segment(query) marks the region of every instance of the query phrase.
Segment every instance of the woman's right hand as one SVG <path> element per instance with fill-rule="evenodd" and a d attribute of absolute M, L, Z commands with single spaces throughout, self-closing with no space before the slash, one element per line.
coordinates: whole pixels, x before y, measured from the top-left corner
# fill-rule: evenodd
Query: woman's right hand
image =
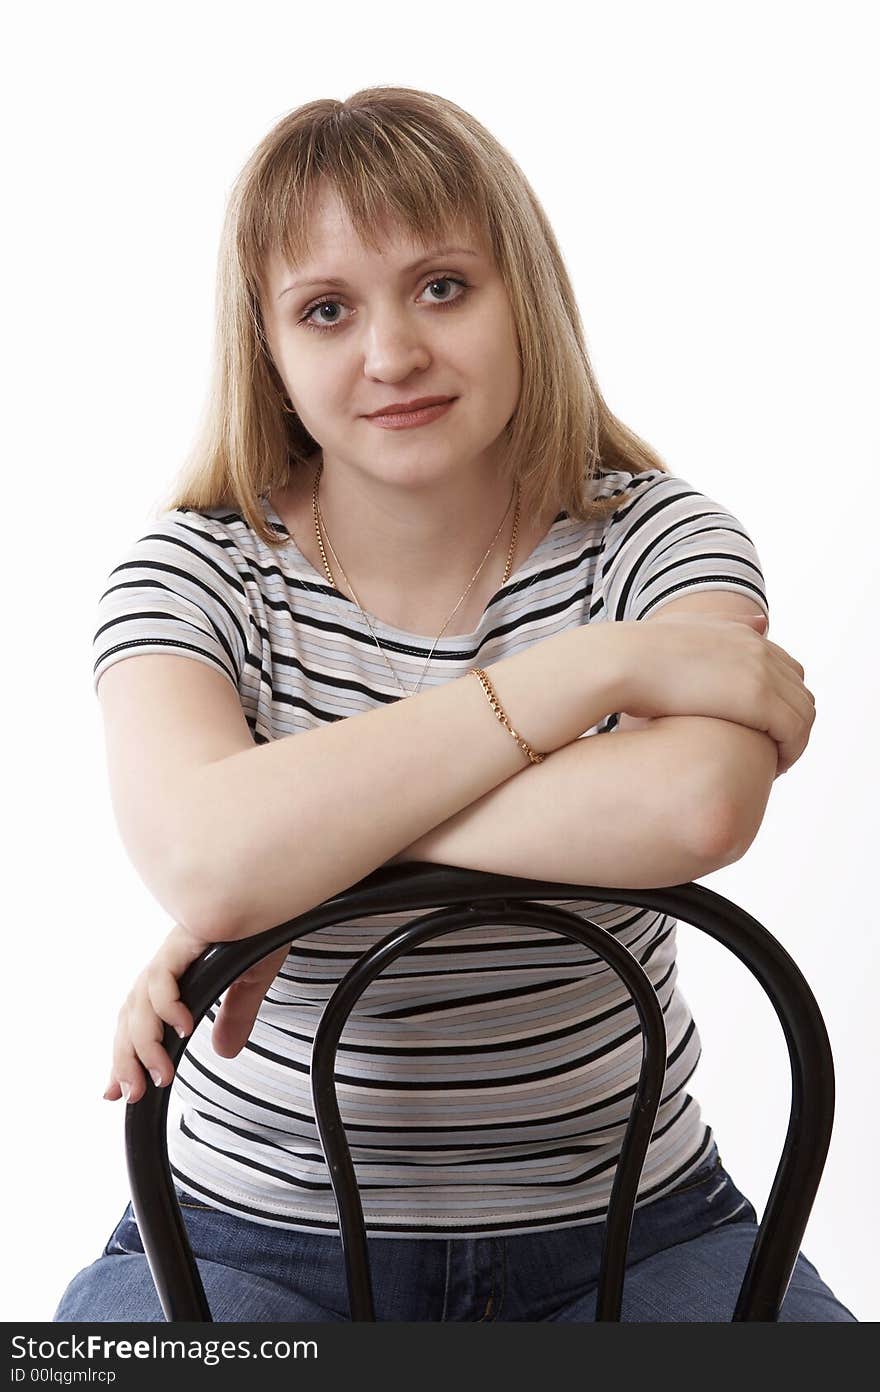
<path fill-rule="evenodd" d="M 171 1025 L 182 1038 L 190 1035 L 195 1025 L 191 1013 L 180 998 L 179 977 L 212 943 L 195 936 L 183 924 L 176 924 L 149 963 L 139 974 L 118 1015 L 110 1081 L 103 1095 L 106 1100 L 114 1101 L 124 1097 L 127 1103 L 138 1102 L 146 1090 L 146 1069 L 158 1088 L 172 1083 L 175 1069 L 163 1044 L 165 1024 Z M 214 1052 L 225 1058 L 235 1057 L 247 1043 L 264 997 L 277 976 L 290 948 L 286 944 L 245 971 L 228 987 L 216 1017 L 211 1038 Z"/>
<path fill-rule="evenodd" d="M 624 673 L 621 712 L 636 718 L 653 718 L 676 715 L 699 715 L 726 719 L 767 733 L 777 743 L 779 754 L 777 777 L 795 763 L 806 747 L 815 717 L 815 698 L 804 682 L 804 668 L 788 652 L 762 635 L 766 616 L 733 618 L 729 615 L 671 614 L 650 622 L 625 621 L 616 625 L 625 643 Z"/>

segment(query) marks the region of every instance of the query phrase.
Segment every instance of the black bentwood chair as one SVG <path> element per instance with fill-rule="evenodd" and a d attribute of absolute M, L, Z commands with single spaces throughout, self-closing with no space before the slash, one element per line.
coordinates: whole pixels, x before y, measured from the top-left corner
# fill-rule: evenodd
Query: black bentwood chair
<path fill-rule="evenodd" d="M 535 900 L 593 900 L 654 910 L 692 924 L 726 946 L 746 964 L 767 992 L 779 1017 L 788 1047 L 792 1074 L 792 1104 L 783 1151 L 738 1298 L 732 1320 L 777 1321 L 826 1161 L 832 1130 L 835 1092 L 832 1054 L 824 1022 L 812 992 L 792 958 L 761 924 L 732 902 L 696 883 L 649 890 L 615 889 L 532 880 L 422 862 L 382 868 L 312 910 L 254 937 L 211 946 L 180 978 L 181 995 L 197 1024 L 229 984 L 264 956 L 314 930 L 363 915 L 437 908 L 390 932 L 342 977 L 319 1021 L 312 1056 L 312 1088 L 317 1125 L 336 1201 L 352 1321 L 375 1321 L 366 1236 L 358 1187 L 335 1093 L 335 1053 L 349 1013 L 374 977 L 409 949 L 453 931 L 500 922 L 545 929 L 585 945 L 613 967 L 631 993 L 643 1028 L 643 1050 L 640 1075 L 607 1210 L 596 1319 L 620 1321 L 626 1257 L 639 1181 L 660 1102 L 666 1066 L 666 1031 L 656 992 L 636 958 L 610 932 L 570 911 Z M 167 1117 L 170 1087 L 157 1088 L 148 1080 L 145 1096 L 126 1107 L 125 1142 L 133 1208 L 159 1298 L 168 1321 L 210 1322 L 212 1318 L 175 1192 L 167 1152 Z M 162 1042 L 176 1069 L 186 1043 L 167 1025 Z"/>

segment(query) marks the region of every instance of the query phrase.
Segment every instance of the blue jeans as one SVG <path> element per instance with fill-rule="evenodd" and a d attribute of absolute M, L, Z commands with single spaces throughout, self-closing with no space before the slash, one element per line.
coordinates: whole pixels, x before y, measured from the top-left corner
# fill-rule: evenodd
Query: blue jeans
<path fill-rule="evenodd" d="M 596 1223 L 514 1236 L 455 1239 L 367 1238 L 377 1321 L 418 1322 L 594 1321 L 604 1224 Z M 622 1311 L 623 1322 L 730 1322 L 757 1229 L 756 1212 L 723 1168 L 714 1144 L 706 1161 L 680 1189 L 635 1211 L 629 1247 Z M 349 1320 L 349 1310 L 340 1238 L 261 1225 L 202 1205 L 177 1191 L 214 1322 L 321 1322 Z M 99 1258 L 72 1278 L 52 1319 L 63 1322 L 164 1321 L 164 1317 L 129 1203 Z M 779 1316 L 781 1322 L 857 1322 L 855 1316 L 835 1298 L 812 1264 L 800 1252 Z"/>

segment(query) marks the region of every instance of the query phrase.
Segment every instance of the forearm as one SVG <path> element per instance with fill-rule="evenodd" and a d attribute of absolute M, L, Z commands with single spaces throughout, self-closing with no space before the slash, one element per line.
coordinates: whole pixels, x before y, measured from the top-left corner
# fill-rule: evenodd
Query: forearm
<path fill-rule="evenodd" d="M 525 770 L 540 772 L 545 764 L 529 765 L 523 752 L 498 721 L 476 677 L 466 675 L 424 693 L 297 735 L 239 752 L 204 767 L 187 810 L 200 850 L 191 857 L 188 903 L 194 907 L 189 927 L 212 940 L 250 936 L 307 911 L 377 869 L 399 850 Z M 619 686 L 613 626 L 598 625 L 559 634 L 485 668 L 513 727 L 538 751 L 560 751 L 616 708 Z"/>
<path fill-rule="evenodd" d="M 705 802 L 706 779 L 692 776 L 688 731 L 673 721 L 639 730 L 578 739 L 483 796 L 391 858 L 390 864 L 414 861 L 453 865 L 489 872 L 610 888 L 656 888 L 690 882 L 728 862 L 723 854 L 708 854 L 703 847 L 718 843 L 705 833 L 713 810 Z"/>

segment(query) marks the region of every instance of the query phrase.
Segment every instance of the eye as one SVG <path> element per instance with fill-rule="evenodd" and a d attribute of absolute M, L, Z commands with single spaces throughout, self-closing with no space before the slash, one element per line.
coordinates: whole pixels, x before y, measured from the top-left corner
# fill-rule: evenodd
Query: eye
<path fill-rule="evenodd" d="M 431 301 L 435 309 L 453 308 L 464 300 L 469 292 L 470 286 L 463 278 L 446 274 L 434 276 L 427 281 L 422 292 L 436 286 L 449 285 L 458 285 L 461 293 L 452 298 Z M 313 302 L 306 309 L 299 322 L 308 328 L 326 333 L 340 327 L 344 320 L 320 323 L 312 321 L 311 315 L 329 306 L 339 306 L 342 301 L 325 298 Z"/>

